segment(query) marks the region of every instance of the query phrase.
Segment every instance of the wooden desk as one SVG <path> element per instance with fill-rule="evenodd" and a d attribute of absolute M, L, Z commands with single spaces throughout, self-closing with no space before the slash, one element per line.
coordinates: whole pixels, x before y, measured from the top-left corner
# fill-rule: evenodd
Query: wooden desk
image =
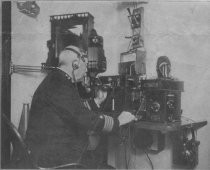
<path fill-rule="evenodd" d="M 196 121 L 194 121 L 188 118 L 183 117 L 181 121 L 180 122 L 168 123 L 159 123 L 144 121 L 135 122 L 132 127 L 136 129 L 140 129 L 151 130 L 151 134 L 155 136 L 157 135 L 157 137 L 153 139 L 154 144 L 152 144 L 152 147 L 148 147 L 147 152 L 152 153 L 151 157 L 156 160 L 160 158 L 156 158 L 155 159 L 155 154 L 159 154 L 158 155 L 157 157 L 167 157 L 168 154 L 169 160 L 174 163 L 171 165 L 171 163 L 167 163 L 166 166 L 178 166 L 185 170 L 181 165 L 178 164 L 173 161 L 177 156 L 174 150 L 178 148 L 180 144 L 176 141 L 179 139 L 179 135 L 181 131 L 190 128 L 197 130 L 202 127 L 208 124 L 206 120 Z M 116 138 L 115 138 L 110 140 L 109 151 L 109 163 L 119 169 L 125 169 L 125 159 L 124 146 L 116 142 L 120 139 Z M 141 164 L 130 165 L 133 167 L 143 168 L 148 165 L 142 161 Z M 143 160 L 145 156 L 141 151 L 142 150 L 141 148 L 138 154 L 138 161 Z M 131 157 L 136 160 L 136 154 L 135 156 L 132 152 Z M 167 145 L 167 150 L 164 152 L 160 152 L 164 150 Z M 140 135 L 140 141 L 144 139 Z M 112 141 L 116 140 L 115 143 Z M 131 144 L 133 144 L 132 141 Z M 129 146 L 130 148 L 130 143 Z"/>
<path fill-rule="evenodd" d="M 135 128 L 139 129 L 143 129 L 159 131 L 164 134 L 170 132 L 176 131 L 188 128 L 192 128 L 196 130 L 206 125 L 207 125 L 207 121 L 205 120 L 198 121 L 194 121 L 190 119 L 186 118 L 182 118 L 180 122 L 166 123 L 160 123 L 144 121 L 141 121 L 134 123 Z"/>

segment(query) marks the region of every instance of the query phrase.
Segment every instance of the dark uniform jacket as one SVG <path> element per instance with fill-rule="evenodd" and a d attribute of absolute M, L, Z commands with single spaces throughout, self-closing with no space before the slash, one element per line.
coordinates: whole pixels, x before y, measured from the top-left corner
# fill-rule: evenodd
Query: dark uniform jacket
<path fill-rule="evenodd" d="M 108 156 L 108 141 L 107 134 L 94 134 L 93 137 L 93 139 L 95 135 L 96 137 L 96 143 L 94 143 L 96 146 L 92 148 L 88 148 L 87 152 L 85 152 L 85 156 L 88 157 L 88 164 L 90 168 L 95 169 L 110 169 L 110 166 L 109 168 L 107 160 Z M 94 100 L 95 99 L 91 99 L 87 101 L 88 103 L 86 104 L 88 109 L 95 111 L 101 111 L 103 110 L 99 107 L 97 105 Z M 106 114 L 105 112 L 102 113 Z"/>
<path fill-rule="evenodd" d="M 26 138 L 26 142 L 34 158 L 40 167 L 51 167 L 69 163 L 78 162 L 80 159 L 88 144 L 88 138 L 87 131 L 95 131 L 99 133 L 103 131 L 113 132 L 119 128 L 119 124 L 118 120 L 105 115 L 88 110 L 81 101 L 79 95 L 70 78 L 66 73 L 58 69 L 49 73 L 37 89 L 34 94 L 31 107 L 29 120 Z"/>

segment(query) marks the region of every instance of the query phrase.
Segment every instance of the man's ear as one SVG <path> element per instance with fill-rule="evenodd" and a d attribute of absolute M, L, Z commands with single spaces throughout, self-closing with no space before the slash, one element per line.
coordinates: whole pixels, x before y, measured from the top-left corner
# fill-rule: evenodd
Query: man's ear
<path fill-rule="evenodd" d="M 74 60 L 72 63 L 72 66 L 73 70 L 77 70 L 79 67 L 79 61 L 78 60 Z"/>

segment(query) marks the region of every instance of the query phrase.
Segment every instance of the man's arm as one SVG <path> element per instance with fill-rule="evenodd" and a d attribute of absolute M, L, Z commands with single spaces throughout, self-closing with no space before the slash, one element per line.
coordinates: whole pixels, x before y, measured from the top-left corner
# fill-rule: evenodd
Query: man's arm
<path fill-rule="evenodd" d="M 79 95 L 75 88 L 73 86 L 71 87 L 67 84 L 66 84 L 54 90 L 54 92 L 48 96 L 48 102 L 51 102 L 52 106 L 56 111 L 59 117 L 67 122 L 72 123 L 76 123 L 80 125 L 88 130 L 92 130 L 98 132 L 102 131 L 109 132 L 116 131 L 119 127 L 119 120 L 116 118 L 112 118 L 112 117 L 101 114 L 101 113 L 97 114 L 94 112 L 87 109 L 84 105 L 80 99 Z"/>

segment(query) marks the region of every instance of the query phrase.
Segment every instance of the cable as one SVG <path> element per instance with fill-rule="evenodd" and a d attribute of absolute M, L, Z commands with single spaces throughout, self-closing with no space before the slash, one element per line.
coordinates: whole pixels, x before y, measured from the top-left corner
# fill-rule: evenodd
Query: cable
<path fill-rule="evenodd" d="M 75 69 L 73 69 L 72 72 L 72 79 L 74 80 L 71 82 L 75 84 L 75 87 L 79 95 L 80 96 L 79 92 L 76 78 L 75 73 L 74 74 Z"/>
<path fill-rule="evenodd" d="M 127 153 L 126 142 L 123 142 L 124 149 L 125 155 L 124 153 L 125 159 L 125 164 L 126 162 L 125 166 L 126 164 L 126 169 L 128 169 L 128 164 L 127 157 Z"/>
<path fill-rule="evenodd" d="M 146 154 L 147 158 L 148 159 L 151 166 L 151 169 L 154 170 L 154 167 L 152 162 L 147 152 L 146 152 L 146 148 L 144 149 L 143 147 L 142 149 L 145 154 Z M 136 148 L 134 146 L 133 148 L 135 152 L 135 160 L 136 158 Z"/>
<path fill-rule="evenodd" d="M 127 170 L 130 166 L 130 162 L 131 158 L 130 154 L 128 159 L 127 155 L 128 153 L 127 150 L 127 146 L 126 144 L 130 145 L 129 146 L 129 150 L 130 152 L 132 148 L 134 149 L 135 153 L 135 160 L 136 158 L 136 148 L 133 148 L 133 145 L 131 141 L 133 140 L 134 134 L 131 135 L 131 125 L 130 123 L 126 129 L 122 129 L 121 127 L 120 131 L 120 135 L 119 137 L 121 138 L 124 148 L 125 156 L 124 154 L 125 158 L 125 163 L 126 163 L 125 165 Z M 143 150 L 145 154 L 146 154 L 147 158 L 148 159 L 151 166 L 152 170 L 154 170 L 154 167 L 152 162 L 148 154 L 144 148 Z"/>
<path fill-rule="evenodd" d="M 143 150 L 147 157 L 151 166 L 152 170 L 154 170 L 154 167 L 152 162 L 147 152 L 145 151 L 147 150 Z"/>
<path fill-rule="evenodd" d="M 10 68 L 10 74 L 14 73 L 18 73 L 31 72 L 42 72 L 44 70 L 52 70 L 57 69 L 57 67 L 49 66 L 36 66 L 20 65 L 15 65 L 11 63 Z"/>
<path fill-rule="evenodd" d="M 126 157 L 126 165 L 128 169 L 130 166 L 131 155 L 130 150 L 131 152 L 130 145 L 131 147 L 130 138 L 131 140 L 130 133 L 130 125 L 129 123 L 127 130 L 127 132 L 126 132 L 128 136 L 127 137 L 127 143 L 126 143 L 128 146 L 128 151 L 130 152 L 127 152 L 127 148 L 126 146 L 126 153 L 125 151 Z M 129 154 L 129 156 L 127 159 L 127 153 Z"/>
<path fill-rule="evenodd" d="M 133 165 L 133 161 L 131 165 L 132 156 L 133 154 L 132 155 L 132 150 L 135 150 L 135 155 L 134 153 L 135 157 L 136 160 L 136 151 L 133 147 L 133 142 L 132 142 L 134 137 L 135 131 L 134 133 L 134 129 L 131 129 L 132 124 L 131 122 L 128 126 L 128 136 L 127 140 L 129 141 L 127 141 L 129 152 L 129 156 L 127 160 L 128 168 Z"/>
<path fill-rule="evenodd" d="M 183 118 L 187 119 L 187 121 L 191 120 L 193 123 L 196 123 L 196 121 L 190 118 L 186 117 L 182 115 Z M 192 129 L 195 131 L 195 138 L 197 138 L 197 130 L 196 129 Z M 192 124 L 192 123 L 191 122 L 191 124 Z"/>
<path fill-rule="evenodd" d="M 182 115 L 181 117 L 182 117 L 188 120 L 188 121 L 191 120 L 194 124 L 196 121 L 192 119 Z"/>
<path fill-rule="evenodd" d="M 182 115 L 182 118 L 185 118 L 188 122 L 189 120 L 192 121 L 191 124 L 191 129 L 193 127 L 193 123 L 197 122 L 192 119 L 187 117 L 186 117 Z M 195 129 L 196 133 L 196 137 L 197 135 L 197 131 Z"/>
<path fill-rule="evenodd" d="M 127 148 L 128 150 L 127 145 L 129 146 L 130 145 L 129 141 L 130 143 L 130 125 L 129 123 L 128 127 L 120 128 L 120 133 L 119 138 L 120 138 L 123 145 L 124 152 L 125 166 L 126 169 L 129 169 L 131 157 L 130 159 L 130 153 L 129 151 L 128 153 Z M 129 159 L 127 156 L 129 152 Z M 130 147 L 129 150 L 130 151 Z"/>

